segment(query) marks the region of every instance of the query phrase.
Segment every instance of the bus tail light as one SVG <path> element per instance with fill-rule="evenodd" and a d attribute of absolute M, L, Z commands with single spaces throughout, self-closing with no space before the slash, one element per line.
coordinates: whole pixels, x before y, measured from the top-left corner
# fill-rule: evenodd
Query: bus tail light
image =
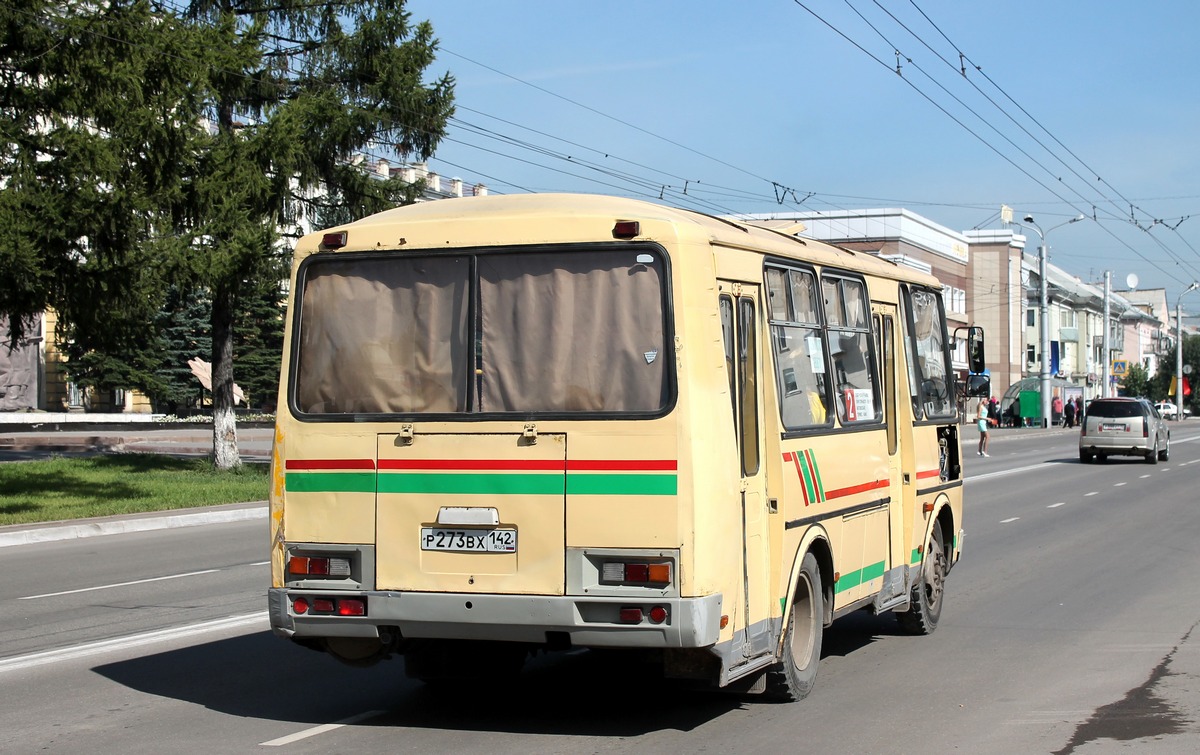
<path fill-rule="evenodd" d="M 316 557 L 290 556 L 288 570 L 291 575 L 303 577 L 329 577 L 342 578 L 351 576 L 350 562 L 349 558 L 329 557 Z"/>
<path fill-rule="evenodd" d="M 641 608 L 635 607 L 620 608 L 619 615 L 619 620 L 623 623 L 641 623 L 643 619 L 643 612 Z"/>
<path fill-rule="evenodd" d="M 661 606 L 655 606 L 650 609 L 648 616 L 651 622 L 655 624 L 661 624 L 667 619 L 668 613 L 665 607 Z"/>
<path fill-rule="evenodd" d="M 341 598 L 318 596 L 300 596 L 294 598 L 292 602 L 292 610 L 294 614 L 301 615 L 305 614 L 318 615 L 367 616 L 367 603 L 365 598 Z"/>
<path fill-rule="evenodd" d="M 606 583 L 618 583 L 640 585 L 668 585 L 671 581 L 671 563 L 624 562 L 608 561 L 601 566 L 601 580 Z"/>

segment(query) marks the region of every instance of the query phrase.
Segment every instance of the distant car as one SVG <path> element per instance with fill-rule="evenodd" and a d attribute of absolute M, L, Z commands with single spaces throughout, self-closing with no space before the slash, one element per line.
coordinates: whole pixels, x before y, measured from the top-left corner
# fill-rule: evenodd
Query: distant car
<path fill-rule="evenodd" d="M 1176 419 L 1177 412 L 1177 408 L 1175 404 L 1170 402 L 1159 402 L 1154 405 L 1155 408 L 1164 419 Z M 1191 411 L 1185 408 L 1182 415 L 1185 419 L 1190 416 Z"/>
<path fill-rule="evenodd" d="M 1103 462 L 1110 455 L 1126 455 L 1141 456 L 1150 464 L 1169 460 L 1170 432 L 1157 410 L 1145 399 L 1117 397 L 1096 399 L 1087 405 L 1079 439 L 1080 462 L 1089 463 L 1096 458 Z"/>

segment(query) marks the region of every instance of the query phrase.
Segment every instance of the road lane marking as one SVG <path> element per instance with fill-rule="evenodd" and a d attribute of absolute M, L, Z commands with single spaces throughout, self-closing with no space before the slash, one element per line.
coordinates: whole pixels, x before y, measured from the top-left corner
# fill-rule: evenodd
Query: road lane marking
<path fill-rule="evenodd" d="M 1146 479 L 1152 476 L 1148 474 L 1144 474 L 1139 477 L 1139 479 Z"/>
<path fill-rule="evenodd" d="M 293 743 L 297 741 L 341 728 L 371 718 L 381 715 L 386 711 L 372 710 L 329 724 L 320 725 L 289 735 L 272 740 L 260 743 L 260 746 L 276 747 Z"/>
<path fill-rule="evenodd" d="M 1047 506 L 1047 508 L 1054 508 L 1059 507 L 1065 505 L 1065 502 L 1058 502 Z"/>
<path fill-rule="evenodd" d="M 1088 497 L 1098 495 L 1098 491 L 1094 491 L 1085 494 L 1085 497 Z"/>
<path fill-rule="evenodd" d="M 59 596 L 127 586 L 188 577 L 219 572 L 218 568 L 164 576 L 111 584 L 43 594 L 19 597 L 18 600 L 27 600 Z"/>
<path fill-rule="evenodd" d="M 1114 487 L 1119 487 L 1123 486 L 1127 484 L 1126 482 L 1119 482 L 1114 484 Z"/>
<path fill-rule="evenodd" d="M 0 674 L 10 671 L 19 670 L 116 651 L 140 647 L 146 645 L 263 623 L 262 629 L 267 628 L 266 622 L 268 615 L 265 610 L 186 626 L 154 631 L 53 650 L 34 653 L 0 660 Z"/>
<path fill-rule="evenodd" d="M 1010 523 L 1019 520 L 1020 517 L 1013 517 L 1003 520 L 1001 520 L 1000 523 Z"/>

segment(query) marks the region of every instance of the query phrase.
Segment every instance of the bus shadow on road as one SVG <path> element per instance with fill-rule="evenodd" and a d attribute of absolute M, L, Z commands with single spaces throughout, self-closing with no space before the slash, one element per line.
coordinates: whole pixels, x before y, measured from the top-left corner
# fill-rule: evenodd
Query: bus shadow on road
<path fill-rule="evenodd" d="M 368 668 L 351 668 L 324 654 L 301 648 L 264 631 L 96 666 L 92 670 L 111 681 L 144 694 L 191 703 L 229 716 L 313 725 L 327 724 L 377 710 L 380 714 L 359 722 L 357 726 L 628 737 L 666 730 L 688 731 L 762 699 L 693 688 L 673 680 L 665 680 L 634 654 L 584 651 L 540 655 L 531 659 L 519 677 L 481 687 L 460 682 L 451 688 L 428 687 L 405 676 L 403 660 L 397 657 Z"/>

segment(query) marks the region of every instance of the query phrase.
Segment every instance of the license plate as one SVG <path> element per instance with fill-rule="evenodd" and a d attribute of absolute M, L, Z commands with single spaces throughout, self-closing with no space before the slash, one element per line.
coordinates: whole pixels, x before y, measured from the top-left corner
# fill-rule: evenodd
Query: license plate
<path fill-rule="evenodd" d="M 517 529 L 467 529 L 421 528 L 421 549 L 432 551 L 477 552 L 488 552 L 511 553 L 517 550 Z"/>
<path fill-rule="evenodd" d="M 1128 427 L 1124 424 L 1102 424 L 1100 428 L 1102 432 L 1128 432 Z"/>

